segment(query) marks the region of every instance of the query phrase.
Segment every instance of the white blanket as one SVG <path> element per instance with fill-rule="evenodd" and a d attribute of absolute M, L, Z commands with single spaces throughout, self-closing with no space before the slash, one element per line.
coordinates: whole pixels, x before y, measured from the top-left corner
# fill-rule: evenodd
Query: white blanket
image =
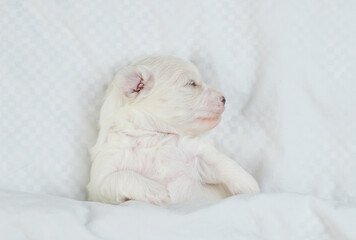
<path fill-rule="evenodd" d="M 64 235 L 79 235 L 78 239 L 102 238 L 109 239 L 126 238 L 130 235 L 144 238 L 149 231 L 154 236 L 164 236 L 168 239 L 189 237 L 207 239 L 231 238 L 250 239 L 356 239 L 355 217 L 356 187 L 356 2 L 351 0 L 237 0 L 206 1 L 192 0 L 174 1 L 154 0 L 112 1 L 42 0 L 5 0 L 0 3 L 0 190 L 54 195 L 69 199 L 31 195 L 14 194 L 5 192 L 0 195 L 1 239 L 14 239 L 33 234 L 39 239 L 65 239 Z M 152 54 L 174 54 L 191 60 L 197 65 L 206 81 L 223 92 L 227 100 L 226 109 L 221 124 L 209 134 L 222 151 L 234 159 L 256 177 L 264 194 L 257 196 L 238 196 L 215 204 L 199 203 L 161 208 L 131 201 L 120 207 L 76 201 L 85 199 L 90 165 L 88 151 L 96 140 L 98 112 L 106 86 L 118 69 L 134 60 Z"/>
<path fill-rule="evenodd" d="M 150 239 L 154 240 L 163 239 L 247 239 L 251 240 L 258 239 L 339 239 L 355 239 L 356 205 L 345 204 L 323 200 L 314 197 L 296 194 L 262 194 L 251 197 L 240 195 L 216 202 L 201 202 L 165 207 L 159 207 L 144 203 L 131 201 L 119 206 L 90 202 L 85 202 L 63 198 L 32 194 L 32 195 L 7 192 L 0 192 L 0 239 L 34 239 L 38 240 L 75 239 Z"/>

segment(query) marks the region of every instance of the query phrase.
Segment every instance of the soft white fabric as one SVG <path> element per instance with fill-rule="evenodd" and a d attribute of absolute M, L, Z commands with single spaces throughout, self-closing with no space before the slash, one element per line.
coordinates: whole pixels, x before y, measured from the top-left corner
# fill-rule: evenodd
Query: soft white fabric
<path fill-rule="evenodd" d="M 7 192 L 0 192 L 0 239 L 35 239 L 39 240 L 74 239 L 151 239 L 155 240 L 164 239 L 203 239 L 207 240 L 226 239 L 246 239 L 250 240 L 267 239 L 275 240 L 280 239 L 336 239 L 340 240 L 356 238 L 355 224 L 356 220 L 356 209 L 354 205 L 322 200 L 309 196 L 294 194 L 263 194 L 252 196 L 236 196 L 217 202 L 200 202 L 192 204 L 184 204 L 168 207 L 160 207 L 140 202 L 131 201 L 118 206 L 92 202 L 84 202 L 62 198 L 35 194 L 31 195 Z"/>

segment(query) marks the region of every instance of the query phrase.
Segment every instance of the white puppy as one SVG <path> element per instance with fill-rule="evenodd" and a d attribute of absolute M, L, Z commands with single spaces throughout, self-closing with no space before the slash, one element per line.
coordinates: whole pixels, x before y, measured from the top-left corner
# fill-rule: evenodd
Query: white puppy
<path fill-rule="evenodd" d="M 97 142 L 91 151 L 92 159 L 91 178 L 88 187 L 90 200 L 116 204 L 132 199 L 162 205 L 200 199 L 221 199 L 232 194 L 245 193 L 259 193 L 259 187 L 254 178 L 244 170 L 234 161 L 220 152 L 212 145 L 198 135 L 215 127 L 219 122 L 224 109 L 225 99 L 221 93 L 208 87 L 202 80 L 200 73 L 192 63 L 176 57 L 165 56 L 146 58 L 119 71 L 108 88 L 100 114 L 99 126 L 100 130 Z"/>

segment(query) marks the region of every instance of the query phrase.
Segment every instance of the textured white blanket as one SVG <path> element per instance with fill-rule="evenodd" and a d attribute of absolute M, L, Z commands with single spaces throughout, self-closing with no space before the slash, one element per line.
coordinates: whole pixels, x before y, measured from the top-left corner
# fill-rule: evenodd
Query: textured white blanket
<path fill-rule="evenodd" d="M 35 239 L 40 240 L 55 239 L 150 239 L 154 240 L 161 239 L 267 239 L 355 239 L 356 205 L 338 203 L 334 201 L 321 200 L 314 197 L 296 194 L 263 194 L 250 197 L 240 195 L 217 202 L 200 202 L 166 207 L 159 207 L 144 203 L 131 201 L 119 206 L 90 202 L 84 202 L 62 198 L 42 195 L 1 192 L 0 197 L 0 239 Z"/>

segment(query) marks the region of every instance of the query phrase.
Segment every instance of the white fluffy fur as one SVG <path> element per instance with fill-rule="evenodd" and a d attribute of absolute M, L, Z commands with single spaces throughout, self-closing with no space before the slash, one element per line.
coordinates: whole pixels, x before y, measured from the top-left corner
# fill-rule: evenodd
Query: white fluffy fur
<path fill-rule="evenodd" d="M 210 88 L 202 81 L 200 73 L 192 63 L 176 57 L 165 56 L 147 58 L 125 68 L 118 72 L 108 89 L 101 109 L 99 125 L 100 129 L 97 142 L 91 151 L 92 162 L 91 177 L 88 187 L 90 200 L 118 204 L 130 199 L 138 200 L 158 204 L 169 204 L 200 199 L 221 199 L 232 194 L 245 193 L 259 193 L 259 186 L 253 177 L 244 170 L 234 161 L 218 151 L 215 147 L 198 135 L 214 127 L 219 123 L 224 107 L 221 93 Z"/>

